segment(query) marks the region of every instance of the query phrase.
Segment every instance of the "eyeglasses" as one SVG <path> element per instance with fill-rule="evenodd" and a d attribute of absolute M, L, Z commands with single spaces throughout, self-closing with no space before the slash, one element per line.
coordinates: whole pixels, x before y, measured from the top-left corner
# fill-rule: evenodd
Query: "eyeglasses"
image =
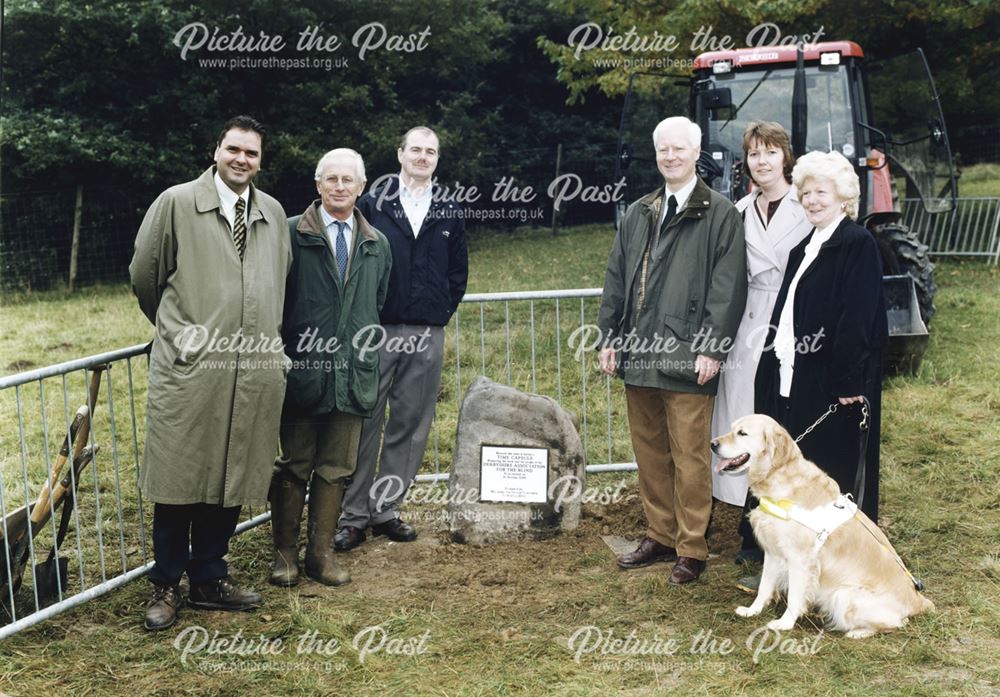
<path fill-rule="evenodd" d="M 341 177 L 335 175 L 331 175 L 324 178 L 324 182 L 329 184 L 336 185 L 340 183 L 347 187 L 353 186 L 358 180 L 354 177 L 349 175 Z"/>

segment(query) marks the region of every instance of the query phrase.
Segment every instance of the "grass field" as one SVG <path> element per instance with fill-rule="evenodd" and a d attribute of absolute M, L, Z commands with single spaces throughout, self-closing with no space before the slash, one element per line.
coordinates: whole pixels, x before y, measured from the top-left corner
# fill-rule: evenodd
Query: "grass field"
<path fill-rule="evenodd" d="M 963 168 L 958 184 L 960 197 L 995 197 L 1000 196 L 1000 164 L 993 164 L 985 163 L 970 166 Z"/>
<path fill-rule="evenodd" d="M 732 563 L 734 510 L 718 506 L 709 539 L 714 556 L 700 582 L 679 588 L 666 583 L 667 566 L 619 573 L 601 535 L 639 536 L 644 526 L 631 475 L 624 502 L 587 505 L 580 529 L 552 540 L 483 548 L 445 543 L 439 507 L 428 505 L 406 509 L 423 534 L 413 545 L 371 541 L 345 557 L 355 581 L 338 590 L 307 583 L 290 592 L 264 586 L 269 561 L 266 525 L 236 538 L 230 557 L 239 576 L 265 592 L 266 608 L 243 616 L 185 611 L 177 627 L 161 635 L 147 635 L 139 625 L 148 587 L 140 581 L 4 641 L 0 648 L 0 692 L 101 694 L 492 695 L 702 694 L 905 695 L 994 694 L 1000 687 L 1000 476 L 1000 394 L 997 365 L 1000 330 L 1000 270 L 977 263 L 941 263 L 936 278 L 941 289 L 928 352 L 918 376 L 887 381 L 884 394 L 881 523 L 939 609 L 893 634 L 858 642 L 822 633 L 807 619 L 773 647 L 751 632 L 765 621 L 739 620 L 731 610 L 745 598 L 732 586 L 740 571 Z M 620 388 L 574 362 L 566 338 L 581 322 L 580 300 L 560 303 L 561 380 L 555 379 L 555 303 L 518 304 L 463 307 L 459 317 L 461 381 L 455 375 L 456 336 L 451 333 L 439 407 L 441 463 L 447 468 L 459 393 L 485 365 L 488 376 L 506 383 L 508 338 L 503 319 L 510 313 L 511 381 L 517 387 L 563 396 L 564 405 L 588 418 L 590 461 L 608 461 L 607 430 L 611 430 L 611 462 L 631 459 Z M 124 286 L 5 299 L 0 311 L 0 372 L 9 373 L 149 340 L 150 329 Z M 600 287 L 611 234 L 607 227 L 593 225 L 553 238 L 541 230 L 473 238 L 470 247 L 470 291 Z M 113 574 L 120 555 L 133 565 L 142 553 L 134 531 L 119 543 L 116 507 L 104 504 L 98 526 L 90 498 L 113 501 L 116 487 L 132 492 L 135 465 L 127 373 L 120 367 L 113 369 L 113 405 L 101 403 L 94 437 L 107 445 L 110 413 L 114 413 L 122 446 L 116 460 L 105 452 L 98 477 L 80 497 L 89 532 L 102 530 L 113 553 L 104 561 Z M 16 403 L 0 393 L 0 460 L 6 490 L 22 468 Z M 44 479 L 45 438 L 38 426 L 41 397 L 36 388 L 21 395 L 33 485 Z M 66 427 L 60 383 L 45 387 L 49 453 Z M 144 361 L 134 361 L 137 444 L 141 451 L 144 390 Z M 241 630 L 243 653 L 220 652 L 218 641 L 195 653 L 199 641 L 232 638 Z M 70 413 L 82 394 L 83 378 L 73 378 Z M 585 322 L 594 322 L 597 304 L 587 300 L 581 309 Z M 535 375 L 530 369 L 532 311 L 535 319 Z M 604 475 L 592 481 L 613 489 L 620 476 Z M 646 654 L 622 654 L 628 644 L 646 648 Z M 596 648 L 577 653 L 585 634 Z M 99 572 L 96 559 L 88 559 L 88 575 Z"/>

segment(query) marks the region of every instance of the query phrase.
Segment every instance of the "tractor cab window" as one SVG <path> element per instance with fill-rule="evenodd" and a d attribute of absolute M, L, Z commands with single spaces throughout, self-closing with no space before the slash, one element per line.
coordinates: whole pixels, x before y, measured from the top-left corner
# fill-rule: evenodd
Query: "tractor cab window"
<path fill-rule="evenodd" d="M 745 127 L 749 122 L 759 120 L 780 122 L 791 134 L 794 67 L 768 69 L 763 67 L 757 70 L 735 72 L 724 78 L 711 77 L 708 88 L 729 88 L 732 106 L 714 111 L 708 127 L 710 147 L 732 154 L 737 159 L 742 159 L 742 138 Z M 807 103 L 808 107 L 807 150 L 838 151 L 853 159 L 858 153 L 851 110 L 848 79 L 845 65 L 833 70 L 815 67 L 806 67 Z"/>

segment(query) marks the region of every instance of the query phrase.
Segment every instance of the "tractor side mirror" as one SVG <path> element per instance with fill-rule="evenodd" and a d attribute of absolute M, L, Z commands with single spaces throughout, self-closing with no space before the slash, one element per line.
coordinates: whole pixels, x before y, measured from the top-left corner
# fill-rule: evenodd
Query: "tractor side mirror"
<path fill-rule="evenodd" d="M 928 121 L 928 129 L 932 141 L 936 146 L 941 147 L 945 144 L 945 133 L 940 122 L 935 119 Z"/>
<path fill-rule="evenodd" d="M 725 120 L 730 119 L 733 106 L 731 92 L 731 88 L 713 88 L 700 93 L 699 97 L 702 102 L 703 109 L 709 111 L 711 120 Z"/>
<path fill-rule="evenodd" d="M 632 156 L 631 149 L 628 143 L 623 143 L 619 155 L 620 171 L 623 172 L 627 171 L 632 160 Z"/>

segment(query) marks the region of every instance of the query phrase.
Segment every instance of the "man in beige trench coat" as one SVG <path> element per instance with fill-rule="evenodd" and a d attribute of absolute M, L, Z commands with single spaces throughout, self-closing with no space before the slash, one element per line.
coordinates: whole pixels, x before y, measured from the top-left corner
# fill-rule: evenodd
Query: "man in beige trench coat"
<path fill-rule="evenodd" d="M 186 571 L 190 583 L 189 606 L 206 609 L 243 610 L 259 606 L 261 596 L 234 583 L 224 560 L 242 505 L 262 505 L 266 500 L 276 446 L 288 362 L 280 338 L 285 282 L 291 260 L 286 217 L 279 203 L 250 184 L 260 169 L 264 129 L 252 118 L 239 115 L 226 123 L 218 139 L 214 165 L 195 180 L 168 189 L 157 198 L 146 213 L 136 239 L 134 256 L 129 268 L 133 289 L 143 313 L 156 326 L 150 359 L 145 450 L 139 484 L 144 497 L 154 502 L 153 541 L 155 565 L 149 575 L 154 591 L 146 609 L 145 627 L 150 630 L 164 629 L 175 623 L 179 599 L 178 582 Z"/>

